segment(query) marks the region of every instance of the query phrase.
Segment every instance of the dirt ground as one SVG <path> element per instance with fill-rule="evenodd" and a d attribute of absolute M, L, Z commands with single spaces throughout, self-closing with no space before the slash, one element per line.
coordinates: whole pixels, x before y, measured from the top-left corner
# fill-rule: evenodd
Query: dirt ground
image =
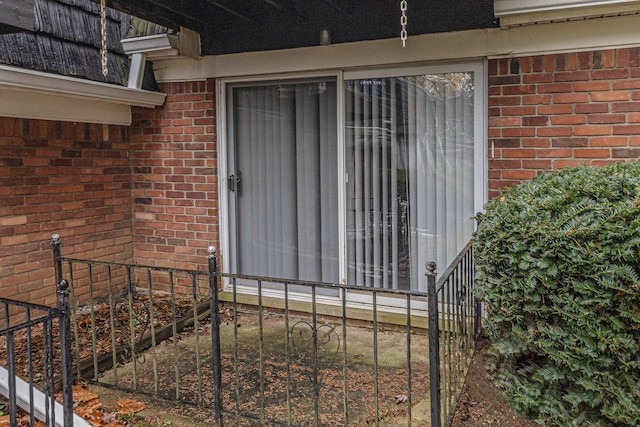
<path fill-rule="evenodd" d="M 481 340 L 468 373 L 462 395 L 458 404 L 452 427 L 475 426 L 520 427 L 534 427 L 538 425 L 520 418 L 503 398 L 487 377 L 485 366 L 488 341 Z M 121 425 L 140 427 L 171 425 L 172 426 L 212 426 L 211 413 L 209 409 L 202 409 L 138 394 L 130 396 L 125 392 L 98 386 L 95 390 L 106 412 L 118 410 L 117 403 L 119 399 L 130 398 L 143 401 L 147 407 L 144 411 L 130 415 Z M 379 379 L 382 389 L 390 388 L 380 392 L 384 395 L 394 396 L 395 390 L 401 389 L 404 380 L 401 371 L 390 370 L 388 375 L 382 370 Z M 390 399 L 389 406 L 381 411 L 387 417 L 380 424 L 389 427 L 407 424 L 398 424 L 387 420 L 406 418 L 406 406 L 394 403 L 394 399 Z M 335 420 L 341 419 L 338 415 L 340 408 L 339 402 L 322 409 L 323 419 L 330 425 L 339 425 L 343 422 L 331 422 L 335 411 Z M 428 379 L 421 379 L 421 372 L 414 372 L 412 376 L 416 382 L 416 392 L 423 395 L 428 395 Z M 370 384 L 374 381 L 370 373 L 353 371 L 357 378 L 350 378 L 349 384 Z M 372 411 L 360 402 L 349 401 L 351 409 L 360 409 L 363 414 Z M 183 373 L 183 383 L 193 388 L 197 383 L 197 378 Z M 255 401 L 251 399 L 241 403 L 250 412 L 256 410 Z M 374 417 L 364 416 L 357 425 L 372 425 Z M 160 369 L 159 378 L 170 378 L 174 373 Z M 242 330 L 250 330 L 250 320 L 244 316 Z M 188 343 L 182 338 L 193 334 L 188 329 L 182 333 L 179 341 Z M 249 349 L 243 349 L 242 354 L 255 356 L 256 352 Z M 258 361 L 251 359 L 246 359 L 244 365 L 256 365 Z M 293 377 L 305 375 L 303 371 L 297 372 L 297 368 L 292 370 Z M 242 425 L 227 418 L 226 426 Z M 428 426 L 428 422 L 416 421 L 413 426 Z M 278 366 L 277 359 L 272 368 L 275 374 Z M 417 353 L 425 355 L 429 352 L 425 348 Z M 389 344 L 386 348 L 403 347 L 399 345 Z M 400 357 L 392 353 L 389 357 L 392 360 Z M 384 339 L 386 333 L 380 333 L 379 339 Z M 282 375 L 278 374 L 271 381 L 277 380 Z M 340 395 L 338 383 L 335 395 Z M 325 404 L 329 400 L 326 395 L 323 399 Z M 273 341 L 274 337 L 266 337 L 268 341 Z M 187 360 L 182 359 L 183 369 Z M 247 377 L 247 382 L 252 383 L 251 377 Z M 85 345 L 86 349 L 90 350 L 91 345 Z M 426 361 L 419 364 L 427 367 Z M 231 396 L 226 396 L 227 401 L 231 401 Z M 353 389 L 354 395 L 358 395 L 357 390 Z M 225 359 L 231 360 L 230 353 Z M 204 399 L 210 398 L 205 392 Z M 231 336 L 224 341 L 232 341 Z M 417 414 L 417 404 L 413 406 Z M 98 330 L 107 330 L 106 326 Z M 168 362 L 167 367 L 174 366 Z M 365 337 L 361 341 L 365 341 L 369 338 Z M 0 417 L 0 427 L 3 421 Z M 351 337 L 358 336 L 350 333 Z M 233 369 L 228 365 L 227 370 Z"/>
<path fill-rule="evenodd" d="M 481 426 L 504 427 L 535 427 L 539 425 L 518 416 L 487 377 L 485 366 L 488 341 L 482 340 L 479 345 L 468 374 L 452 425 L 452 427 L 468 427 Z M 128 421 L 129 425 L 139 427 L 162 426 L 207 426 L 212 425 L 211 415 L 208 410 L 200 410 L 191 406 L 178 405 L 161 401 L 156 401 L 151 398 L 143 396 L 135 396 L 146 403 L 147 409 L 137 414 L 131 415 Z M 123 392 L 100 387 L 92 387 L 100 396 L 101 400 L 107 409 L 115 410 L 115 402 L 122 397 Z M 233 419 L 227 419 L 227 426 L 235 425 Z M 421 427 L 427 427 L 426 423 L 413 425 Z M 382 422 L 381 426 L 388 426 L 388 423 Z"/>
<path fill-rule="evenodd" d="M 539 425 L 518 416 L 509 404 L 504 399 L 488 378 L 485 366 L 487 357 L 486 352 L 489 342 L 484 339 L 480 341 L 466 379 L 462 395 L 458 404 L 452 427 L 479 426 L 518 427 L 535 427 Z"/>

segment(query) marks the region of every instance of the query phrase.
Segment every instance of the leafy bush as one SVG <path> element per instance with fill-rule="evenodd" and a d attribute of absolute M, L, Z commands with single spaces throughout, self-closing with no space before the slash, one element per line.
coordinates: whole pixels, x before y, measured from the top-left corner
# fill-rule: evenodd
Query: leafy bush
<path fill-rule="evenodd" d="M 517 410 L 525 416 L 547 425 L 574 426 L 640 426 L 640 163 L 619 163 L 602 168 L 590 167 L 569 168 L 558 172 L 545 174 L 506 191 L 486 205 L 485 213 L 478 216 L 479 223 L 475 242 L 478 294 L 487 306 L 486 330 L 493 339 L 492 351 L 495 356 L 494 379 Z"/>

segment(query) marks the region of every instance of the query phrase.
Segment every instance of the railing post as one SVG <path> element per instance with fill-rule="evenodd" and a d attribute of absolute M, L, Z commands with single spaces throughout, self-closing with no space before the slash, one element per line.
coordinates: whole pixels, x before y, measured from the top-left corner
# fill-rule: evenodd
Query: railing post
<path fill-rule="evenodd" d="M 54 268 L 55 270 L 56 284 L 60 283 L 63 279 L 62 274 L 61 248 L 61 240 L 59 234 L 53 234 L 51 238 L 51 243 L 53 252 Z"/>
<path fill-rule="evenodd" d="M 69 285 L 67 281 L 63 279 L 61 253 L 61 240 L 59 234 L 53 234 L 51 240 L 53 253 L 56 282 L 56 287 L 60 342 L 61 346 L 61 366 L 63 409 L 64 410 L 63 419 L 65 427 L 73 425 L 73 378 L 71 332 L 70 320 Z"/>
<path fill-rule="evenodd" d="M 431 420 L 431 427 L 441 427 L 441 422 L 440 380 L 440 355 L 438 313 L 438 302 L 436 284 L 436 262 L 427 262 L 426 268 L 428 299 L 428 325 L 429 347 L 430 392 Z"/>
<path fill-rule="evenodd" d="M 212 340 L 212 355 L 214 391 L 214 411 L 215 425 L 218 427 L 223 427 L 222 412 L 222 383 L 221 360 L 220 325 L 218 290 L 218 276 L 217 271 L 216 248 L 211 245 L 208 249 L 208 259 L 210 299 L 211 326 Z"/>
<path fill-rule="evenodd" d="M 72 352 L 69 297 L 68 282 L 65 280 L 60 280 L 57 285 L 57 306 L 59 313 L 59 330 L 61 346 L 62 378 L 62 384 L 63 406 L 64 411 L 63 418 L 65 427 L 69 427 L 73 426 L 73 383 Z"/>

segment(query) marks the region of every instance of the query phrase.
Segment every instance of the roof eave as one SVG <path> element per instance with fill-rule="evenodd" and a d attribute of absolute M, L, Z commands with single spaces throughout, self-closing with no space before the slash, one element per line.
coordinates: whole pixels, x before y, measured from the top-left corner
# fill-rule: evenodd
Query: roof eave
<path fill-rule="evenodd" d="M 138 89 L 134 89 L 98 82 L 36 71 L 12 66 L 0 65 L 0 115 L 14 117 L 127 125 L 131 123 L 131 107 L 152 108 L 163 105 L 167 94 Z"/>

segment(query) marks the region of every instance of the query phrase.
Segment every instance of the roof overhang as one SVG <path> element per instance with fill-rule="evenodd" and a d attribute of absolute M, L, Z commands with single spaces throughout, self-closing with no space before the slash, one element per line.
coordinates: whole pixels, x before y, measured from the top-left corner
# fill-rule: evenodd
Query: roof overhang
<path fill-rule="evenodd" d="M 12 66 L 0 65 L 0 116 L 39 119 L 127 125 L 131 123 L 131 106 L 154 108 L 163 104 L 166 94 L 138 89 L 134 89 L 103 83 L 46 73 Z"/>

